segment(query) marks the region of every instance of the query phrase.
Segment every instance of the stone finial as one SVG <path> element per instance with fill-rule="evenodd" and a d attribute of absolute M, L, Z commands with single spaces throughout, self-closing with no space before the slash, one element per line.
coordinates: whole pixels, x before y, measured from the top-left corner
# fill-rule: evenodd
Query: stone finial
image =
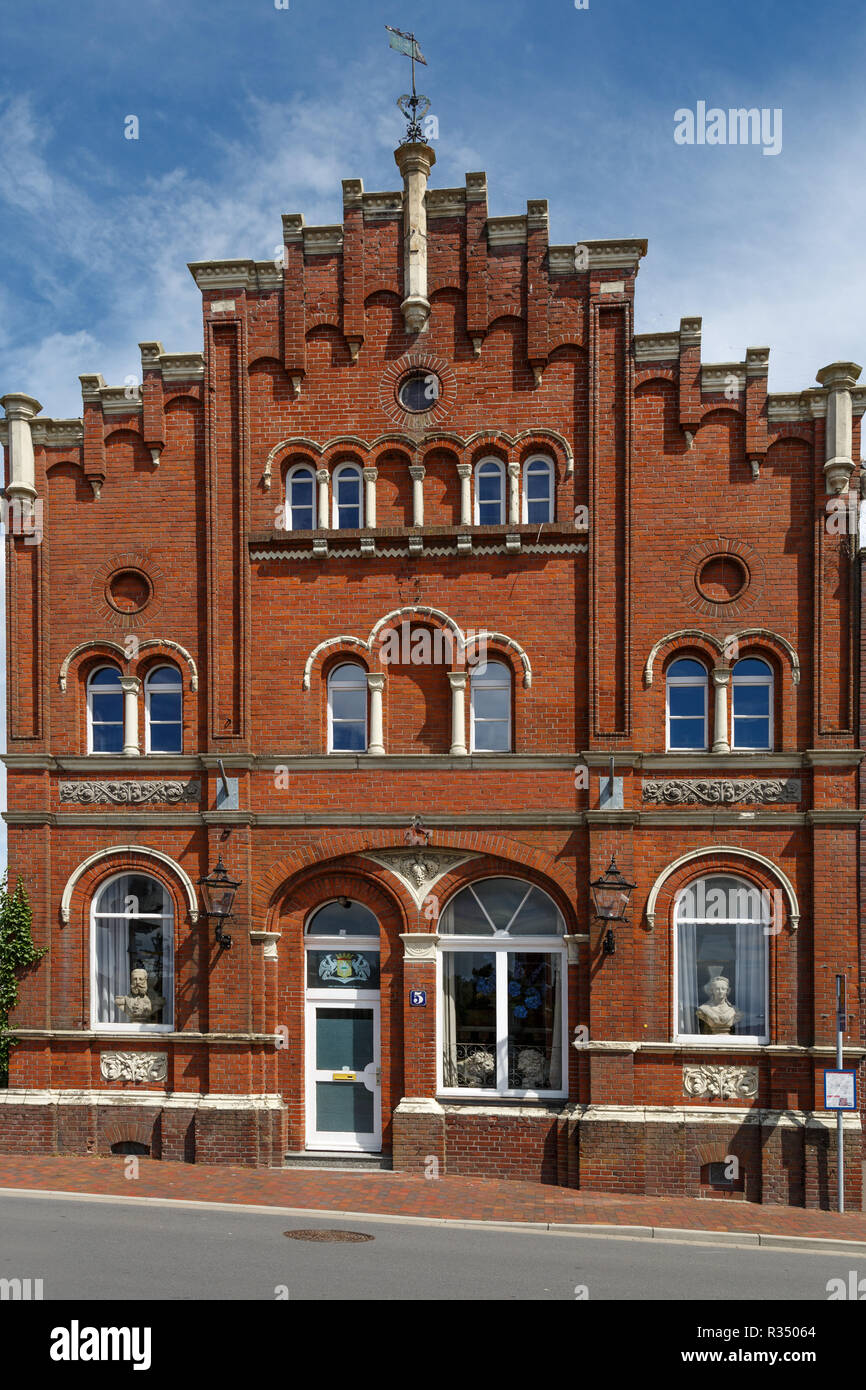
<path fill-rule="evenodd" d="M 403 209 L 404 225 L 404 297 L 401 307 L 407 332 L 416 334 L 426 331 L 429 319 L 430 305 L 427 296 L 427 217 L 425 199 L 428 178 L 436 159 L 434 150 L 423 142 L 411 142 L 399 146 L 393 154 L 404 181 Z"/>
<path fill-rule="evenodd" d="M 835 362 L 819 370 L 816 375 L 818 382 L 828 391 L 825 439 L 825 460 L 824 469 L 827 490 L 830 495 L 838 495 L 846 491 L 854 465 L 852 454 L 852 408 L 851 391 L 856 384 L 862 369 L 858 364 L 851 362 Z"/>

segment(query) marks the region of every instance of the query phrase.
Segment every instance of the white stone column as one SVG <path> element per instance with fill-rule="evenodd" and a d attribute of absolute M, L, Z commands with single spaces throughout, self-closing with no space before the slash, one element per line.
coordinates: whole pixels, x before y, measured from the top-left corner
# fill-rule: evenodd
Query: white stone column
<path fill-rule="evenodd" d="M 448 678 L 451 686 L 452 698 L 452 742 L 450 750 L 451 755 L 467 755 L 465 720 L 465 691 L 467 680 L 467 675 L 466 671 L 448 673 Z"/>
<path fill-rule="evenodd" d="M 846 491 L 854 465 L 852 457 L 852 402 L 850 393 L 859 378 L 861 370 L 860 365 L 850 362 L 835 362 L 817 372 L 817 379 L 828 391 L 825 437 L 825 461 L 824 469 L 827 493 L 837 495 Z"/>
<path fill-rule="evenodd" d="M 381 756 L 385 754 L 383 738 L 383 692 L 385 681 L 385 674 L 380 672 L 372 672 L 367 674 L 367 683 L 370 695 L 368 755 Z"/>
<path fill-rule="evenodd" d="M 316 476 L 318 487 L 318 527 L 322 529 L 330 529 L 329 471 L 323 468 L 316 471 Z"/>
<path fill-rule="evenodd" d="M 376 467 L 364 467 L 363 472 L 365 491 L 365 518 L 366 528 L 376 528 L 376 485 L 378 474 Z"/>
<path fill-rule="evenodd" d="M 413 526 L 417 528 L 424 526 L 424 507 L 423 482 L 427 472 L 422 465 L 411 465 L 409 471 L 413 485 Z"/>
<path fill-rule="evenodd" d="M 404 297 L 401 307 L 408 333 L 421 333 L 427 330 L 430 306 L 427 296 L 427 218 L 425 197 L 429 175 L 436 158 L 434 150 L 424 142 L 410 142 L 398 147 L 393 154 L 404 180 L 403 201 L 403 240 L 404 258 L 403 271 Z"/>
<path fill-rule="evenodd" d="M 725 668 L 714 668 L 712 672 L 712 678 L 715 689 L 714 708 L 714 731 L 712 749 L 714 753 L 730 753 L 730 745 L 728 737 L 728 703 L 727 692 L 731 677 L 730 669 Z"/>
<path fill-rule="evenodd" d="M 509 495 L 508 518 L 510 524 L 519 524 L 520 520 L 520 465 L 516 462 L 510 462 L 507 466 L 509 485 Z"/>
<path fill-rule="evenodd" d="M 460 481 L 460 525 L 472 525 L 471 482 L 472 469 L 470 464 L 458 464 L 457 470 Z"/>
<path fill-rule="evenodd" d="M 141 687 L 141 680 L 133 676 L 120 676 L 120 682 L 124 697 L 123 756 L 130 757 L 140 756 L 141 752 L 139 734 L 138 705 L 138 698 Z"/>
<path fill-rule="evenodd" d="M 3 395 L 0 403 L 4 408 L 8 425 L 8 448 L 10 468 L 10 480 L 6 490 L 7 498 L 22 498 L 22 512 L 31 506 L 36 496 L 34 450 L 31 431 L 31 420 L 43 408 L 36 399 L 20 392 Z"/>

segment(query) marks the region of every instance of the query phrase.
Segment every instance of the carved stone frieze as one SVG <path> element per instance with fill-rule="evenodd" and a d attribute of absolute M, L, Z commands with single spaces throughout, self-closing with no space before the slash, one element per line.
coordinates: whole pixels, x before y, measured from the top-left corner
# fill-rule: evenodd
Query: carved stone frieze
<path fill-rule="evenodd" d="M 162 780 L 146 781 L 125 780 L 121 781 L 90 781 L 60 782 L 60 798 L 62 802 L 90 805 L 114 804 L 121 805 L 133 804 L 138 805 L 162 802 L 171 804 L 197 802 L 202 794 L 200 781 L 183 782 Z"/>
<path fill-rule="evenodd" d="M 459 864 L 477 856 L 473 853 L 466 853 L 423 847 L 415 849 L 376 852 L 364 855 L 385 868 L 401 881 L 408 890 L 419 908 L 430 892 L 434 883 Z"/>
<path fill-rule="evenodd" d="M 100 1059 L 100 1068 L 103 1079 L 110 1081 L 119 1081 L 164 1083 L 167 1078 L 167 1052 L 103 1052 Z"/>
<path fill-rule="evenodd" d="M 758 1095 L 758 1071 L 757 1067 L 715 1064 L 688 1064 L 683 1066 L 683 1087 L 685 1095 L 695 1098 L 724 1100 L 753 1099 Z"/>
<path fill-rule="evenodd" d="M 801 783 L 799 779 L 670 779 L 660 780 L 644 780 L 642 786 L 643 801 L 669 805 L 703 804 L 701 805 L 795 803 L 801 800 Z"/>

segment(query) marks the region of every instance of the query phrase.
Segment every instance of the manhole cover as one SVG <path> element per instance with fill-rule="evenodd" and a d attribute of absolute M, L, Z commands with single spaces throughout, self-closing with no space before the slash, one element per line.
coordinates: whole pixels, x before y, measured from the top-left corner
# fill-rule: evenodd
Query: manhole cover
<path fill-rule="evenodd" d="M 318 1242 L 365 1242 L 375 1239 L 374 1235 L 355 1231 L 323 1229 L 288 1230 L 283 1234 L 288 1238 Z"/>

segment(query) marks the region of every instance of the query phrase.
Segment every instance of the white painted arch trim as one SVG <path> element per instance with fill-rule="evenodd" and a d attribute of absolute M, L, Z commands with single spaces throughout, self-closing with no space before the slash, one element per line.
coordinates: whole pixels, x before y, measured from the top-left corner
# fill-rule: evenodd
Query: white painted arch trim
<path fill-rule="evenodd" d="M 707 642 L 718 651 L 720 655 L 724 653 L 724 643 L 712 634 L 698 628 L 689 628 L 670 632 L 658 640 L 650 651 L 644 670 L 644 681 L 647 688 L 653 684 L 654 664 L 659 653 L 666 644 L 679 640 L 699 638 Z M 799 684 L 801 671 L 799 659 L 796 650 L 784 637 L 770 629 L 753 627 L 736 630 L 728 635 L 739 640 L 754 637 L 769 639 L 778 643 L 788 654 L 791 665 L 792 684 Z"/>
<path fill-rule="evenodd" d="M 761 864 L 780 884 L 788 900 L 789 922 L 792 933 L 798 929 L 800 918 L 799 904 L 793 885 L 781 869 L 768 858 L 755 851 L 732 845 L 709 845 L 687 852 L 664 868 L 654 883 L 647 900 L 646 915 L 649 927 L 653 930 L 655 923 L 655 907 L 660 890 L 668 878 L 681 867 L 687 863 L 720 853 L 729 854 Z"/>
<path fill-rule="evenodd" d="M 326 640 L 318 644 L 310 653 L 305 663 L 302 685 L 303 690 L 310 690 L 312 668 L 320 654 L 331 647 L 342 645 L 354 645 L 369 652 L 370 644 L 363 639 L 349 635 L 341 635 Z"/>
<path fill-rule="evenodd" d="M 192 691 L 196 691 L 198 687 L 198 675 L 196 663 L 191 654 L 182 645 L 172 640 L 160 638 L 156 639 L 149 639 L 139 644 L 139 652 L 147 648 L 160 646 L 177 653 L 185 660 L 190 671 L 190 687 Z"/>
<path fill-rule="evenodd" d="M 67 687 L 67 680 L 69 668 L 76 656 L 89 649 L 107 649 L 117 654 L 124 663 L 127 659 L 127 654 L 123 646 L 108 639 L 96 639 L 80 643 L 71 650 L 64 659 L 59 670 L 59 684 L 61 692 L 65 692 Z"/>
<path fill-rule="evenodd" d="M 185 870 L 174 860 L 163 852 L 147 846 L 132 844 L 111 846 L 97 851 L 81 863 L 70 876 L 63 891 L 60 909 L 62 922 L 67 925 L 70 919 L 72 894 L 78 881 L 88 869 L 98 862 L 118 855 L 135 854 L 158 860 L 172 871 L 181 883 L 187 898 L 191 921 L 197 922 L 199 910 L 195 887 Z"/>

